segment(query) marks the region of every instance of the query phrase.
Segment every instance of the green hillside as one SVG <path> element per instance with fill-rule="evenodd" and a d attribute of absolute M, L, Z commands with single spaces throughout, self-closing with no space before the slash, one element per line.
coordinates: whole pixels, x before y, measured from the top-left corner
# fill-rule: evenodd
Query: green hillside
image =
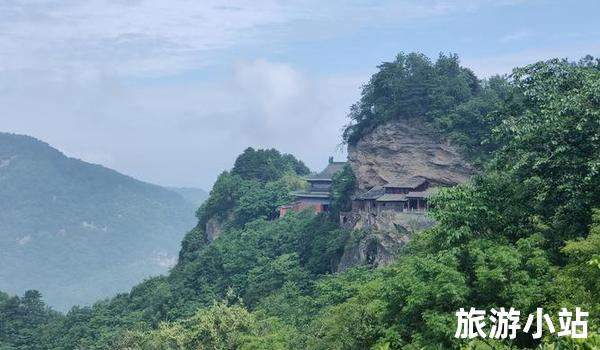
<path fill-rule="evenodd" d="M 20 293 L 33 288 L 41 291 L 49 304 L 63 310 L 75 304 L 86 304 L 128 289 L 134 284 L 149 276 L 167 272 L 169 266 L 173 264 L 184 232 L 194 225 L 192 218 L 195 206 L 178 194 L 164 188 L 139 181 L 106 168 L 67 157 L 57 150 L 42 142 L 28 136 L 0 133 L 0 289 L 12 293 Z"/>
<path fill-rule="evenodd" d="M 168 275 L 152 278 L 123 293 L 89 307 L 75 308 L 65 315 L 47 308 L 36 290 L 15 297 L 0 293 L 0 349 L 116 349 L 139 350 L 236 349 L 255 350 L 278 349 L 353 349 L 357 350 L 478 349 L 600 349 L 600 61 L 588 57 L 576 63 L 556 59 L 515 69 L 509 78 L 498 78 L 508 91 L 486 102 L 469 98 L 473 105 L 447 109 L 454 124 L 440 125 L 440 117 L 422 116 L 422 122 L 441 132 L 452 129 L 466 144 L 482 143 L 476 154 L 482 163 L 482 171 L 465 184 L 442 190 L 432 198 L 431 214 L 437 222 L 432 228 L 416 233 L 393 265 L 382 268 L 359 266 L 336 274 L 333 268 L 344 250 L 366 233 L 341 229 L 335 217 L 304 210 L 276 218 L 277 204 L 289 200 L 289 191 L 304 185 L 298 177 L 307 170 L 296 158 L 271 150 L 248 149 L 237 158 L 232 169 L 221 174 L 206 201 L 197 212 L 198 223 L 183 239 L 179 262 Z M 456 338 L 456 310 L 472 308 L 488 311 L 510 306 L 520 311 L 520 325 L 540 307 L 554 323 L 555 333 L 544 327 L 541 338 L 519 331 L 514 339 Z M 371 95 L 372 84 L 366 84 L 361 103 L 374 96 L 412 111 L 431 100 L 408 99 L 402 80 L 416 75 L 403 73 L 380 76 L 382 86 L 392 87 L 383 93 Z M 577 307 L 589 312 L 587 340 L 557 336 L 561 327 L 557 315 L 564 306 L 572 311 Z M 333 208 L 344 208 L 353 185 L 353 174 L 348 167 L 333 179 Z M 202 224 L 218 216 L 226 223 L 222 234 L 210 241 Z M 354 121 L 352 135 L 387 119 L 368 117 Z M 470 118 L 490 120 L 473 129 Z M 432 102 L 448 101 L 445 95 L 438 95 Z M 431 87 L 445 86 L 440 78 Z M 490 81 L 477 82 L 485 87 Z"/>

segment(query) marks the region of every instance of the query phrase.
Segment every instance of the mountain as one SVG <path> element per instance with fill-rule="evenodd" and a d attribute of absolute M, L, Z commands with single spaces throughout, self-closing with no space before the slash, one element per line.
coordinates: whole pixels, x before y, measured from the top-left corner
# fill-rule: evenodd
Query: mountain
<path fill-rule="evenodd" d="M 398 118 L 398 124 L 365 125 L 350 155 L 350 165 L 332 178 L 332 209 L 329 213 L 293 212 L 276 219 L 278 203 L 290 203 L 290 192 L 303 186 L 301 161 L 273 150 L 248 149 L 236 159 L 233 169 L 222 172 L 198 214 L 198 225 L 183 238 L 179 262 L 168 275 L 148 279 L 125 293 L 89 308 L 76 308 L 66 315 L 49 311 L 38 293 L 30 291 L 19 297 L 0 293 L 0 349 L 351 349 L 600 349 L 597 317 L 600 313 L 600 174 L 597 170 L 600 163 L 600 61 L 593 67 L 588 60 L 576 64 L 562 60 L 551 60 L 516 69 L 511 84 L 518 99 L 505 110 L 496 131 L 500 148 L 481 159 L 489 161 L 467 183 L 440 190 L 429 202 L 435 226 L 412 235 L 400 257 L 389 266 L 357 267 L 332 274 L 342 254 L 360 241 L 369 255 L 374 247 L 367 231 L 339 227 L 334 208 L 346 208 L 354 186 L 405 175 L 403 167 L 419 170 L 419 175 L 439 185 L 452 184 L 467 167 L 447 148 Z M 509 305 L 520 312 L 520 326 L 539 309 L 549 314 L 548 322 L 558 328 L 557 312 L 564 308 L 582 320 L 572 331 L 590 330 L 585 340 L 547 334 L 539 340 L 522 331 L 513 339 L 469 339 L 455 313 L 466 305 L 490 315 L 497 305 Z M 225 225 L 217 237 L 210 237 L 204 227 L 215 216 Z M 409 96 L 393 90 L 382 96 L 403 106 Z M 403 87 L 393 75 L 381 84 L 396 89 Z M 416 162 L 405 155 L 415 152 L 426 159 Z M 451 166 L 458 173 L 441 171 L 439 165 Z M 384 138 L 387 145 L 374 144 L 377 135 Z M 493 333 L 489 324 L 483 326 L 484 335 Z M 454 336 L 457 330 L 468 339 Z M 387 158 L 398 161 L 393 168 Z"/>
<path fill-rule="evenodd" d="M 128 289 L 148 276 L 166 273 L 175 262 L 182 237 L 195 223 L 194 212 L 198 206 L 174 191 L 155 185 L 139 181 L 102 166 L 67 157 L 47 144 L 29 136 L 0 133 L 0 290 L 12 293 L 21 293 L 29 289 L 38 289 L 49 304 L 62 311 L 75 304 L 86 304 Z"/>
<path fill-rule="evenodd" d="M 189 202 L 193 204 L 194 206 L 198 207 L 208 198 L 209 194 L 204 190 L 199 188 L 189 187 L 169 187 L 168 189 L 178 193 L 185 199 Z"/>

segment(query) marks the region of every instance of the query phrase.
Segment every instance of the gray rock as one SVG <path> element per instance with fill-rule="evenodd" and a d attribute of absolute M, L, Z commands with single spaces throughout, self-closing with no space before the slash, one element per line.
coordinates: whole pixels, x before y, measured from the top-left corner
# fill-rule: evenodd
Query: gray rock
<path fill-rule="evenodd" d="M 364 137 L 354 145 L 348 146 L 348 158 L 354 172 L 357 176 L 359 191 L 365 191 L 373 187 L 395 181 L 417 176 L 425 178 L 435 185 L 454 185 L 466 182 L 475 172 L 474 168 L 464 160 L 452 146 L 446 142 L 438 140 L 433 134 L 422 127 L 401 122 L 395 121 L 380 126 Z"/>
<path fill-rule="evenodd" d="M 409 240 L 408 235 L 399 233 L 385 232 L 387 233 L 377 232 L 371 232 L 360 238 L 345 249 L 343 254 L 337 267 L 337 271 L 341 272 L 353 266 L 362 265 L 368 265 L 376 267 L 381 267 L 386 266 L 392 263 L 403 247 Z"/>
<path fill-rule="evenodd" d="M 433 219 L 422 213 L 415 213 L 384 211 L 377 215 L 369 213 L 353 213 L 350 222 L 355 232 L 363 232 L 363 236 L 353 240 L 347 245 L 337 267 L 337 271 L 343 271 L 350 267 L 358 265 L 369 265 L 378 267 L 390 265 L 401 252 L 403 247 L 407 244 L 413 234 L 427 228 L 431 227 L 434 223 Z"/>
<path fill-rule="evenodd" d="M 460 156 L 454 147 L 438 138 L 432 133 L 421 126 L 399 121 L 395 121 L 379 126 L 354 145 L 348 145 L 348 159 L 358 181 L 359 192 L 364 192 L 374 187 L 415 177 L 426 178 L 432 186 L 449 186 L 465 183 L 477 171 Z M 425 213 L 396 212 L 391 210 L 378 213 L 344 213 L 346 217 L 342 226 L 356 232 L 363 232 L 362 236 L 351 241 L 346 247 L 337 267 L 337 271 L 343 271 L 352 266 L 359 265 L 386 266 L 394 261 L 413 234 L 432 226 L 435 222 Z"/>
<path fill-rule="evenodd" d="M 207 220 L 205 230 L 208 241 L 212 241 L 219 237 L 227 227 L 234 219 L 233 213 L 229 212 L 224 219 L 218 215 L 214 216 Z"/>

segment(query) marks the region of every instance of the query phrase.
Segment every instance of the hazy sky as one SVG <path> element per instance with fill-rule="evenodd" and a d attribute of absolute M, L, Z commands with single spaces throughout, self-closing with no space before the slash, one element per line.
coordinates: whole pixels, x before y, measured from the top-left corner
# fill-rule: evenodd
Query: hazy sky
<path fill-rule="evenodd" d="M 434 58 L 440 52 L 454 52 L 480 76 L 509 72 L 512 67 L 551 57 L 578 58 L 588 53 L 600 56 L 599 1 L 440 0 L 388 1 L 316 1 L 103 0 L 0 0 L 0 131 L 28 134 L 46 141 L 71 156 L 104 165 L 140 179 L 164 185 L 210 187 L 220 171 L 230 168 L 237 154 L 247 147 L 273 147 L 299 157 L 317 171 L 326 164 L 328 156 L 345 157 L 339 149 L 341 131 L 350 105 L 359 97 L 360 88 L 381 61 L 392 60 L 397 52 L 421 51 Z"/>

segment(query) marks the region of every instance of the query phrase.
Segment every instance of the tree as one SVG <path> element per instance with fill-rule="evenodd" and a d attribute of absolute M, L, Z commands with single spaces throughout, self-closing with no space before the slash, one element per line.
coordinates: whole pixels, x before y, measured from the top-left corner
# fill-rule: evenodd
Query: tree
<path fill-rule="evenodd" d="M 515 183 L 528 183 L 535 187 L 536 195 L 530 203 L 536 214 L 541 216 L 552 229 L 549 239 L 557 250 L 563 240 L 583 235 L 591 221 L 591 208 L 597 206 L 600 198 L 600 88 L 600 70 L 595 67 L 583 66 L 556 59 L 537 63 L 514 71 L 513 76 L 516 85 L 525 98 L 525 110 L 509 115 L 496 132 L 505 142 L 493 165 L 493 169 L 511 174 Z"/>
<path fill-rule="evenodd" d="M 440 138 L 451 141 L 467 159 L 481 166 L 489 159 L 490 155 L 499 145 L 491 140 L 492 131 L 501 121 L 502 113 L 491 113 L 498 110 L 513 109 L 519 106 L 519 100 L 514 92 L 514 88 L 506 78 L 497 76 L 481 82 L 471 70 L 460 65 L 459 57 L 455 54 L 440 54 L 435 63 L 421 53 L 399 53 L 393 62 L 385 62 L 378 66 L 378 71 L 363 88 L 360 100 L 352 106 L 349 114 L 350 124 L 346 126 L 343 136 L 345 143 L 354 144 L 378 126 L 394 120 L 400 120 L 410 124 L 418 124 L 425 127 Z"/>
<path fill-rule="evenodd" d="M 217 303 L 206 309 L 199 310 L 193 317 L 173 323 L 162 323 L 158 329 L 149 331 L 133 331 L 126 333 L 119 345 L 119 349 L 136 350 L 154 349 L 159 350 L 182 350 L 187 349 L 210 350 L 222 350 L 237 349 L 244 342 L 243 338 L 253 323 L 253 316 L 241 305 L 229 305 L 225 302 Z"/>
<path fill-rule="evenodd" d="M 330 213 L 332 218 L 337 221 L 339 216 L 339 213 L 343 211 L 350 211 L 352 208 L 352 202 L 351 197 L 356 192 L 358 184 L 356 178 L 350 165 L 346 164 L 342 170 L 333 175 L 331 189 L 332 193 L 332 203 Z"/>
<path fill-rule="evenodd" d="M 289 172 L 301 175 L 305 175 L 309 173 L 309 169 L 304 164 L 293 156 L 288 154 L 282 154 L 278 151 L 274 149 L 263 149 L 255 150 L 249 146 L 242 154 L 238 156 L 231 172 L 234 175 L 239 175 L 242 179 L 249 180 L 253 179 L 264 182 L 277 180 L 285 174 Z"/>

